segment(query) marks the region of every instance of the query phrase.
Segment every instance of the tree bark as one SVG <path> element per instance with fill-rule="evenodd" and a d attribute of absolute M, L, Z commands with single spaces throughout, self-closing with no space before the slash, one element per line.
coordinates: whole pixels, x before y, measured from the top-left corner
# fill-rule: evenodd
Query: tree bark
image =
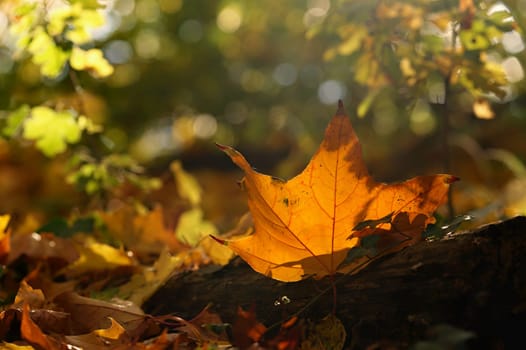
<path fill-rule="evenodd" d="M 364 349 L 372 345 L 389 344 L 397 348 L 403 348 L 427 337 L 432 326 L 444 323 L 473 332 L 476 336 L 469 344 L 471 348 L 486 349 L 514 348 L 515 344 L 523 344 L 526 325 L 526 217 L 517 217 L 506 221 L 485 226 L 474 231 L 455 235 L 439 241 L 420 243 L 375 261 L 355 275 L 337 276 L 337 297 L 336 314 L 347 330 L 347 348 Z M 318 321 L 333 310 L 332 293 L 328 292 L 315 299 L 324 290 L 331 286 L 328 279 L 308 280 L 291 283 L 278 282 L 257 273 L 240 260 L 236 259 L 225 267 L 209 266 L 194 272 L 174 276 L 147 301 L 145 311 L 155 314 L 175 313 L 186 318 L 192 318 L 209 303 L 225 322 L 233 322 L 238 305 L 247 308 L 255 304 L 258 319 L 267 326 L 287 318 L 314 300 L 299 316 Z"/>

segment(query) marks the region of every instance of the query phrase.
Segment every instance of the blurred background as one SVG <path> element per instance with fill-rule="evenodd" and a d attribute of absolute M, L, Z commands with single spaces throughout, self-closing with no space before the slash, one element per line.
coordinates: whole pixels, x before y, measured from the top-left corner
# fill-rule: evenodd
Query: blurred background
<path fill-rule="evenodd" d="M 225 155 L 216 149 L 215 142 L 231 145 L 240 150 L 257 170 L 288 179 L 301 171 L 317 148 L 339 99 L 343 100 L 358 135 L 371 173 L 379 181 L 400 181 L 419 174 L 449 172 L 463 179 L 454 189 L 456 213 L 474 212 L 486 220 L 526 213 L 526 121 L 524 28 L 526 1 L 441 1 L 419 0 L 396 1 L 328 0 L 251 1 L 221 0 L 116 0 L 98 1 L 30 1 L 44 8 L 43 20 L 54 9 L 79 3 L 86 7 L 96 6 L 104 21 L 89 31 L 93 39 L 82 47 L 98 47 L 115 71 L 106 77 L 98 78 L 85 69 L 72 74 L 67 64 L 52 78 L 46 77 L 31 55 L 23 55 L 10 27 L 22 18 L 16 8 L 27 1 L 3 0 L 0 15 L 0 109 L 5 122 L 10 112 L 24 104 L 73 107 L 104 128 L 102 133 L 82 139 L 92 158 L 98 159 L 107 154 L 127 153 L 150 174 L 162 177 L 172 160 L 181 160 L 184 167 L 199 178 L 210 197 L 233 190 L 240 175 Z M 15 198 L 15 191 L 43 185 L 36 180 L 24 179 L 39 173 L 57 171 L 45 156 L 21 155 L 20 145 L 7 137 L 2 146 L 3 160 L 0 187 L 4 198 Z M 42 190 L 32 189 L 33 200 Z M 14 210 L 9 204 L 3 204 L 2 210 Z"/>

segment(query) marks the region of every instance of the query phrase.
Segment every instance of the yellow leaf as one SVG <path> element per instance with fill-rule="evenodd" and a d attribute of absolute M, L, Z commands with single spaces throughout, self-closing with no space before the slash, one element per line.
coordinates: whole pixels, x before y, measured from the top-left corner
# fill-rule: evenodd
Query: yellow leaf
<path fill-rule="evenodd" d="M 217 229 L 211 222 L 204 219 L 202 209 L 198 208 L 193 208 L 181 214 L 175 232 L 178 239 L 184 243 L 194 247 L 206 236 L 217 234 Z"/>
<path fill-rule="evenodd" d="M 376 182 L 369 174 L 362 158 L 361 147 L 340 101 L 339 109 L 326 130 L 322 144 L 302 173 L 287 181 L 281 180 L 256 172 L 239 152 L 228 146 L 220 146 L 245 173 L 243 183 L 248 195 L 248 204 L 254 220 L 254 234 L 240 239 L 224 242 L 230 247 L 257 271 L 275 279 L 283 281 L 296 281 L 311 275 L 318 278 L 338 272 L 350 249 L 360 244 L 361 238 L 367 235 L 377 235 L 381 237 L 379 247 L 388 252 L 420 240 L 420 234 L 428 223 L 434 222 L 433 213 L 446 199 L 449 184 L 457 179 L 449 175 L 421 176 L 402 183 L 388 185 Z M 378 227 L 355 230 L 356 226 L 363 221 L 383 218 L 391 214 L 393 219 L 391 223 L 380 223 Z"/>
<path fill-rule="evenodd" d="M 93 331 L 93 333 L 104 338 L 116 340 L 126 331 L 124 327 L 123 327 L 116 321 L 111 317 L 108 317 L 111 322 L 111 326 L 106 329 L 100 329 Z"/>
<path fill-rule="evenodd" d="M 495 117 L 495 113 L 494 113 L 488 100 L 484 99 L 477 99 L 473 104 L 472 108 L 474 113 L 477 118 L 481 119 L 485 119 L 487 120 L 492 119 Z"/>
<path fill-rule="evenodd" d="M 4 215 L 0 215 L 0 239 L 4 236 L 6 231 L 7 231 L 7 227 L 10 221 L 10 215 L 6 214 Z"/>
<path fill-rule="evenodd" d="M 220 265 L 226 265 L 234 257 L 234 253 L 229 247 L 222 245 L 217 244 L 211 237 L 212 236 L 207 236 L 202 239 L 199 245 L 204 251 L 213 263 Z"/>
<path fill-rule="evenodd" d="M 350 55 L 357 51 L 361 47 L 363 38 L 367 36 L 368 32 L 364 26 L 355 26 L 349 34 L 351 34 L 346 38 L 342 42 L 338 47 L 338 53 L 343 56 Z"/>
<path fill-rule="evenodd" d="M 199 184 L 195 178 L 183 169 L 180 161 L 175 161 L 171 163 L 170 168 L 174 176 L 175 181 L 177 185 L 178 193 L 181 199 L 187 200 L 191 206 L 196 206 L 200 204 L 202 195 L 202 190 Z"/>
<path fill-rule="evenodd" d="M 110 246 L 96 241 L 91 237 L 84 237 L 83 242 L 77 244 L 77 249 L 80 255 L 80 257 L 74 262 L 62 270 L 62 272 L 69 276 L 77 276 L 89 272 L 101 271 L 114 269 L 118 267 L 128 266 L 132 266 L 134 262 L 126 253 L 124 250 L 114 248 Z"/>
<path fill-rule="evenodd" d="M 72 68 L 78 70 L 88 70 L 91 74 L 97 78 L 103 78 L 113 74 L 114 69 L 112 65 L 103 57 L 103 52 L 99 49 L 95 49 L 84 50 L 78 47 L 73 47 L 70 58 L 70 63 Z"/>
<path fill-rule="evenodd" d="M 12 343 L 2 342 L 0 345 L 0 350 L 34 350 L 34 347 L 33 347 L 29 345 L 18 345 L 14 343 Z"/>
<path fill-rule="evenodd" d="M 119 296 L 124 298 L 139 306 L 145 301 L 163 284 L 164 284 L 174 271 L 182 266 L 185 258 L 181 255 L 172 256 L 166 248 L 161 253 L 159 257 L 153 266 L 144 268 L 140 273 L 133 275 L 130 281 L 119 288 Z"/>
<path fill-rule="evenodd" d="M 0 263 L 2 263 L 7 257 L 9 253 L 10 249 L 10 230 L 8 230 L 8 226 L 10 219 L 10 215 L 0 215 Z"/>

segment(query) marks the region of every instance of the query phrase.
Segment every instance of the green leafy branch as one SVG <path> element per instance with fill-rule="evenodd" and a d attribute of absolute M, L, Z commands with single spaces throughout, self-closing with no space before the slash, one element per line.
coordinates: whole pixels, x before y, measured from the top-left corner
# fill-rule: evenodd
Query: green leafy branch
<path fill-rule="evenodd" d="M 14 111 L 8 114 L 5 121 L 6 123 L 2 131 L 2 135 L 6 137 L 11 137 L 20 136 L 24 139 L 34 141 L 37 148 L 48 157 L 52 157 L 64 152 L 67 148 L 67 144 L 75 144 L 80 141 L 83 131 L 90 133 L 95 133 L 101 131 L 101 127 L 95 124 L 89 119 L 73 110 L 58 111 L 45 106 L 37 106 L 32 108 L 25 104 Z"/>
<path fill-rule="evenodd" d="M 447 79 L 450 86 L 458 86 L 469 92 L 474 98 L 474 111 L 477 115 L 476 105 L 480 100 L 495 99 L 504 99 L 509 82 L 502 66 L 487 54 L 494 51 L 502 56 L 510 55 L 502 48 L 502 34 L 520 29 L 510 12 L 504 9 L 491 11 L 490 1 L 475 4 L 470 1 L 430 3 L 422 0 L 408 2 L 396 1 L 392 2 L 380 1 L 352 1 L 346 0 L 338 12 L 331 14 L 323 25 L 335 43 L 324 53 L 324 59 L 330 61 L 343 57 L 351 68 L 353 82 L 368 88 L 367 94 L 357 108 L 358 115 L 363 117 L 382 90 L 393 88 L 410 96 L 418 96 L 429 92 L 429 86 L 441 79 Z M 316 28 L 309 35 L 320 35 L 320 28 Z"/>
<path fill-rule="evenodd" d="M 97 48 L 82 48 L 94 42 L 90 31 L 105 24 L 103 14 L 98 10 L 99 5 L 93 1 L 71 1 L 71 5 L 65 6 L 49 7 L 46 2 L 24 2 L 15 9 L 10 31 L 17 39 L 16 43 L 17 57 L 22 58 L 28 54 L 32 62 L 39 66 L 41 75 L 50 79 L 58 79 L 67 68 L 67 62 L 72 69 L 80 71 L 85 70 L 97 78 L 103 78 L 113 74 L 113 66 L 105 59 L 101 50 Z"/>

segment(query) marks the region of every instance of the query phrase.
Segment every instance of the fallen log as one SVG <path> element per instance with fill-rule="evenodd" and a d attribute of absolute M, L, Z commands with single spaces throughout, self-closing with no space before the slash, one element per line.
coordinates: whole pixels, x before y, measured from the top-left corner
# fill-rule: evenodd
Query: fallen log
<path fill-rule="evenodd" d="M 336 314 L 346 327 L 348 348 L 364 349 L 372 345 L 388 344 L 398 348 L 404 348 L 426 337 L 433 325 L 446 324 L 472 332 L 477 336 L 469 342 L 470 348 L 485 349 L 515 348 L 516 344 L 525 344 L 526 316 L 526 216 L 511 219 L 482 227 L 472 232 L 456 234 L 439 241 L 420 243 L 375 261 L 355 275 L 337 276 L 337 297 Z M 258 319 L 268 326 L 301 310 L 301 316 L 318 321 L 333 310 L 333 300 L 331 291 L 320 296 L 321 291 L 331 289 L 329 280 L 306 280 L 290 283 L 278 282 L 257 273 L 239 259 L 235 260 L 225 267 L 210 266 L 191 273 L 175 275 L 145 303 L 145 311 L 154 314 L 174 313 L 185 318 L 192 318 L 210 302 L 225 322 L 233 322 L 238 305 L 245 308 L 255 305 Z"/>

